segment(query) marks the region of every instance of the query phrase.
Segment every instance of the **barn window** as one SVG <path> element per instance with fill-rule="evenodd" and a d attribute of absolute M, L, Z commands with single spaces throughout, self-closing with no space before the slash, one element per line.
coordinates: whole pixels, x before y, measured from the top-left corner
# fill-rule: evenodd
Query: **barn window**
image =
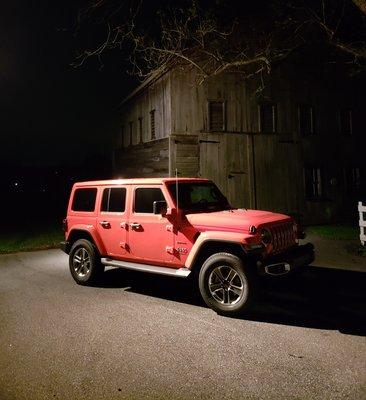
<path fill-rule="evenodd" d="M 349 168 L 345 168 L 344 171 L 344 176 L 346 192 L 348 193 L 353 192 L 358 192 L 360 188 L 360 181 L 361 183 L 360 174 L 360 168 L 358 167 L 353 167 Z"/>
<path fill-rule="evenodd" d="M 306 167 L 304 170 L 305 195 L 307 199 L 313 200 L 321 198 L 323 194 L 322 179 L 322 172 L 320 167 Z"/>
<path fill-rule="evenodd" d="M 143 126 L 142 121 L 143 123 L 143 118 L 141 117 L 138 118 L 139 124 L 139 143 L 143 143 Z"/>
<path fill-rule="evenodd" d="M 225 123 L 226 125 L 225 116 L 225 102 L 223 101 L 208 101 L 208 115 L 209 131 L 214 132 L 221 131 L 225 131 Z"/>
<path fill-rule="evenodd" d="M 314 110 L 312 106 L 305 105 L 302 105 L 298 106 L 298 115 L 299 133 L 303 135 L 315 134 L 314 133 Z"/>
<path fill-rule="evenodd" d="M 124 144 L 125 139 L 125 135 L 124 126 L 123 124 L 121 127 L 120 146 L 118 147 L 122 147 L 120 148 L 124 147 L 125 143 Z"/>
<path fill-rule="evenodd" d="M 129 135 L 130 139 L 129 144 L 131 147 L 133 143 L 133 121 L 130 121 L 129 124 Z"/>
<path fill-rule="evenodd" d="M 347 135 L 351 135 L 352 133 L 352 110 L 350 109 L 343 109 L 339 111 L 339 128 L 341 133 Z"/>
<path fill-rule="evenodd" d="M 276 105 L 272 103 L 266 103 L 259 105 L 259 131 L 263 133 L 275 133 L 276 131 L 277 118 L 276 115 Z"/>
<path fill-rule="evenodd" d="M 156 139 L 155 126 L 155 110 L 151 110 L 150 113 L 150 124 L 151 140 L 155 140 Z"/>

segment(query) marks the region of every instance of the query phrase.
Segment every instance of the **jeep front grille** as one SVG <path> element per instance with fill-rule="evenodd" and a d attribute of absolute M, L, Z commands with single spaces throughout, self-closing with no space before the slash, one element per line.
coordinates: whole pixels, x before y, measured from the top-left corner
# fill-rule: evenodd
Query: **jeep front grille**
<path fill-rule="evenodd" d="M 293 222 L 283 223 L 278 225 L 272 226 L 268 228 L 270 230 L 272 237 L 273 253 L 278 253 L 286 249 L 295 245 L 296 243 L 296 234 L 293 229 Z"/>

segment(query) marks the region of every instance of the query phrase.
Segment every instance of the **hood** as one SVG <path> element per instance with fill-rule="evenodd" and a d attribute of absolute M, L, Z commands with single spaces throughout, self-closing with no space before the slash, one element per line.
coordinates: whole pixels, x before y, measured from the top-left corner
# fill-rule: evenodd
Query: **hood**
<path fill-rule="evenodd" d="M 202 213 L 187 214 L 186 217 L 189 223 L 195 227 L 199 231 L 213 230 L 222 231 L 232 231 L 249 232 L 249 228 L 253 225 L 257 227 L 266 224 L 277 222 L 286 222 L 291 221 L 291 217 L 283 214 L 274 213 L 269 211 L 234 209 L 236 210 L 228 210 L 216 212 Z"/>

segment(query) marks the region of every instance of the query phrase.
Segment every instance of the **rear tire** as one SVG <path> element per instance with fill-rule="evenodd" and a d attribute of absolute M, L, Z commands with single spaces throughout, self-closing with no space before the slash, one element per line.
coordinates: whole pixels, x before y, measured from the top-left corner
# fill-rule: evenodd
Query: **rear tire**
<path fill-rule="evenodd" d="M 227 316 L 240 316 L 249 311 L 252 305 L 254 297 L 256 293 L 256 281 L 255 277 L 244 265 L 240 258 L 230 253 L 216 253 L 208 258 L 203 265 L 199 274 L 199 287 L 203 299 L 208 306 L 219 314 Z"/>
<path fill-rule="evenodd" d="M 69 266 L 71 274 L 76 283 L 83 285 L 91 285 L 97 282 L 100 277 L 104 271 L 104 266 L 100 263 L 100 258 L 96 250 L 94 245 L 89 241 L 85 239 L 78 239 L 72 246 L 69 255 Z"/>

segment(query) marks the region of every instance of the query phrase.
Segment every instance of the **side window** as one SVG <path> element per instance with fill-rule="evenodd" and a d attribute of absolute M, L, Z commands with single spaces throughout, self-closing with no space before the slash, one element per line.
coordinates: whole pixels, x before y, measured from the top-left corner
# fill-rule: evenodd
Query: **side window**
<path fill-rule="evenodd" d="M 314 130 L 314 110 L 312 106 L 306 105 L 299 105 L 298 108 L 298 120 L 299 130 L 300 134 L 305 135 L 310 135 L 315 133 Z"/>
<path fill-rule="evenodd" d="M 350 109 L 343 109 L 339 111 L 339 129 L 341 134 L 350 135 L 352 134 L 352 110 Z"/>
<path fill-rule="evenodd" d="M 130 121 L 129 124 L 129 145 L 132 146 L 133 144 L 133 121 Z"/>
<path fill-rule="evenodd" d="M 97 188 L 86 188 L 84 189 L 77 189 L 75 190 L 73 199 L 72 208 L 73 211 L 84 211 L 89 212 L 94 211 L 97 192 Z"/>
<path fill-rule="evenodd" d="M 223 101 L 208 101 L 208 110 L 209 130 L 210 132 L 223 131 L 225 130 L 225 102 Z"/>
<path fill-rule="evenodd" d="M 304 167 L 305 187 L 305 195 L 308 200 L 315 200 L 320 198 L 323 196 L 322 177 L 322 171 L 320 167 Z"/>
<path fill-rule="evenodd" d="M 352 167 L 350 168 L 345 168 L 344 171 L 344 177 L 346 192 L 349 193 L 354 193 L 359 191 L 361 184 L 360 168 L 358 167 Z"/>
<path fill-rule="evenodd" d="M 141 117 L 138 118 L 139 124 L 139 142 L 140 144 L 143 143 L 143 118 Z"/>
<path fill-rule="evenodd" d="M 135 213 L 153 213 L 153 205 L 154 201 L 165 201 L 164 196 L 160 188 L 138 188 L 135 192 L 135 205 L 134 209 Z"/>
<path fill-rule="evenodd" d="M 150 111 L 150 128 L 151 140 L 155 140 L 156 139 L 155 126 L 155 109 L 154 109 Z"/>
<path fill-rule="evenodd" d="M 101 212 L 125 212 L 126 188 L 106 188 L 103 192 L 102 202 L 101 207 Z"/>

